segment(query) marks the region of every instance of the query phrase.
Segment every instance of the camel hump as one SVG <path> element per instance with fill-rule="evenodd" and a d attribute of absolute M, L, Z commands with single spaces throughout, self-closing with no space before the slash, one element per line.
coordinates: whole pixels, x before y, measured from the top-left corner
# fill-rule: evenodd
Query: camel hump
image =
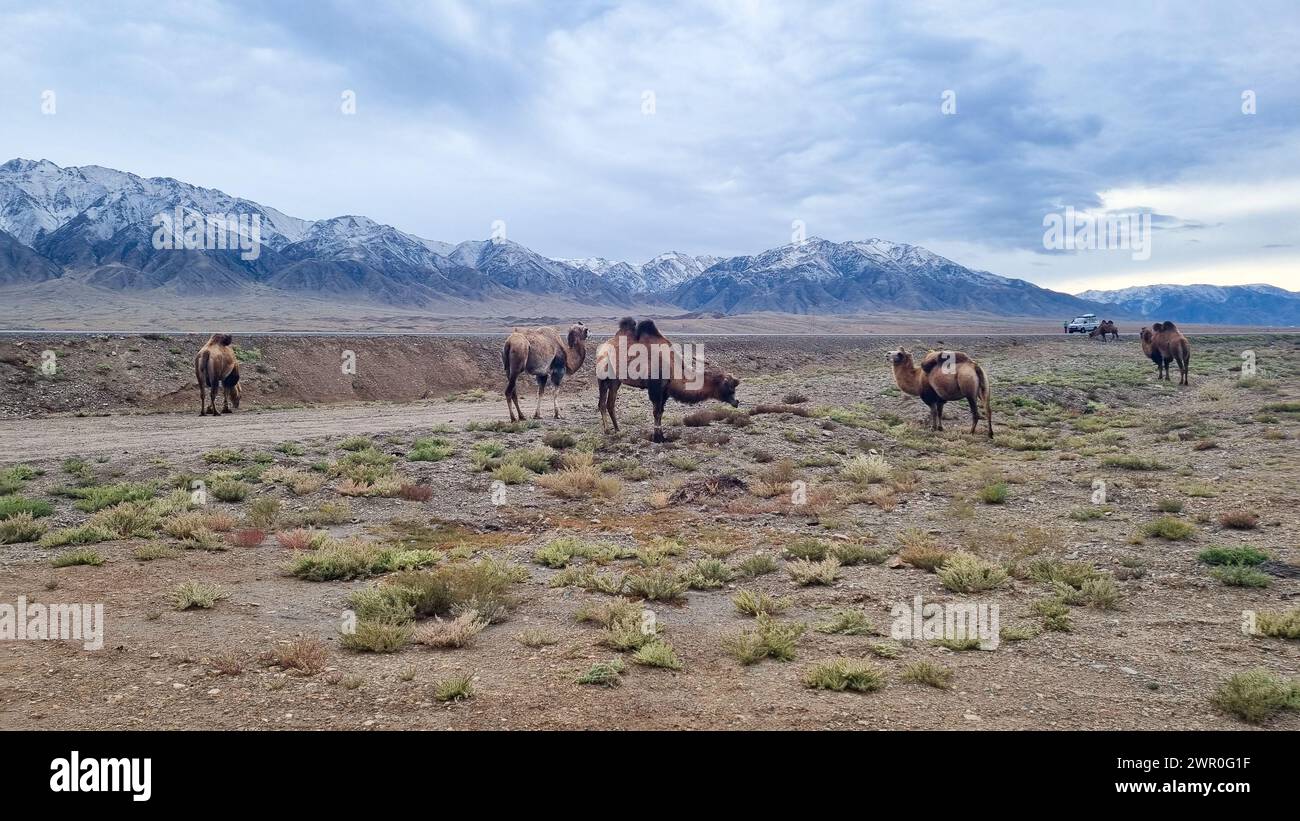
<path fill-rule="evenodd" d="M 1168 332 L 1172 332 L 1177 330 L 1175 326 L 1172 322 L 1167 321 L 1161 324 L 1163 331 Z"/>
<path fill-rule="evenodd" d="M 645 319 L 636 324 L 635 335 L 638 340 L 645 336 L 653 336 L 658 337 L 662 336 L 658 330 L 656 324 L 651 320 Z"/>
<path fill-rule="evenodd" d="M 230 346 L 233 342 L 233 336 L 229 334 L 215 333 L 210 336 L 207 344 L 212 344 L 224 346 Z"/>
<path fill-rule="evenodd" d="M 928 373 L 948 359 L 956 363 L 967 363 L 973 361 L 967 354 L 957 351 L 931 351 L 922 359 L 921 367 L 924 372 Z"/>
<path fill-rule="evenodd" d="M 629 333 L 635 334 L 637 327 L 637 323 L 635 319 L 631 317 L 624 317 L 619 320 L 618 327 L 619 331 Z"/>

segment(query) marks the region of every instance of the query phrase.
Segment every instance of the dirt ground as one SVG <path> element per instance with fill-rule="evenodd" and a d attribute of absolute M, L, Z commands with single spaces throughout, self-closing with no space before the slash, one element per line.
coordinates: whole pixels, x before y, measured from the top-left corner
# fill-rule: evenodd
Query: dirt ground
<path fill-rule="evenodd" d="M 626 389 L 620 397 L 621 434 L 602 433 L 589 372 L 565 386 L 562 417 L 515 429 L 490 429 L 506 415 L 496 382 L 497 340 L 446 339 L 426 371 L 410 373 L 410 362 L 429 360 L 430 341 L 351 338 L 359 372 L 334 378 L 343 338 L 265 337 L 240 341 L 253 351 L 244 408 L 229 416 L 198 418 L 187 372 L 194 336 L 0 339 L 1 471 L 12 477 L 7 498 L 47 502 L 46 535 L 88 523 L 91 491 L 129 483 L 160 501 L 194 480 L 247 485 L 243 501 L 206 500 L 196 513 L 228 515 L 215 541 L 189 545 L 156 525 L 182 513 L 167 511 L 129 537 L 59 547 L 28 541 L 0 546 L 0 602 L 103 603 L 107 627 L 103 650 L 68 641 L 0 641 L 0 728 L 746 728 L 1232 729 L 1251 727 L 1210 703 L 1215 689 L 1232 674 L 1259 667 L 1290 677 L 1300 673 L 1297 641 L 1243 634 L 1243 613 L 1294 610 L 1300 593 L 1300 477 L 1295 468 L 1295 439 L 1300 428 L 1300 336 L 1194 337 L 1190 387 L 1160 382 L 1132 338 L 1107 344 L 1076 337 L 719 337 L 705 339 L 710 358 L 739 374 L 743 418 L 686 427 L 691 408 L 670 402 L 667 444 L 649 442 L 646 395 Z M 516 564 L 512 609 L 459 649 L 410 644 L 388 654 L 347 649 L 339 632 L 353 592 L 390 583 L 394 575 L 314 582 L 290 574 L 288 564 L 313 551 L 282 548 L 276 537 L 313 518 L 330 539 L 429 551 L 423 573 L 495 559 Z M 920 350 L 945 342 L 977 357 L 992 379 L 995 439 L 970 435 L 967 409 L 949 404 L 943 433 L 924 430 L 925 407 L 896 389 L 884 353 L 901 343 Z M 1021 633 L 990 650 L 959 650 L 890 636 L 892 607 L 925 602 L 996 604 L 1002 626 Z M 610 645 L 608 631 L 574 617 L 582 607 L 618 599 L 649 611 L 682 668 L 647 667 Z M 732 603 L 742 589 L 790 599 L 781 622 L 806 625 L 790 659 L 741 664 L 728 641 L 757 624 Z M 1060 595 L 1037 571 L 1054 558 L 1113 580 L 1118 597 L 1111 607 L 1067 604 L 1071 630 L 1050 630 L 1034 603 Z M 1010 573 L 995 589 L 962 594 L 898 554 L 917 546 L 974 553 Z M 844 564 L 831 584 L 800 586 L 790 574 L 809 538 L 876 551 L 862 563 Z M 344 495 L 348 460 L 360 453 L 403 483 L 431 488 L 429 500 Z M 1269 554 L 1261 587 L 1227 586 L 1197 555 L 1215 547 L 1249 546 Z M 836 659 L 867 661 L 883 676 L 881 689 L 863 693 L 807 688 L 802 679 L 816 664 Z M 669 601 L 645 599 L 626 585 L 630 577 L 692 578 L 710 557 L 721 557 L 733 578 Z M 620 598 L 536 559 L 535 551 L 567 536 L 598 549 L 568 564 L 622 582 Z M 545 484 L 588 451 L 604 486 L 567 499 Z M 488 441 L 535 467 L 494 495 L 494 473 L 473 462 Z M 301 638 L 320 643 L 326 654 L 319 670 L 304 674 L 267 655 Z M 208 609 L 176 610 L 171 593 L 190 580 L 218 584 L 230 595 Z M 268 498 L 280 503 L 258 547 L 237 547 L 229 540 Z M 577 683 L 594 663 L 624 660 L 617 688 Z M 910 681 L 908 671 L 923 660 L 951 671 L 947 689 Z M 473 676 L 472 699 L 441 703 L 437 685 L 455 675 Z M 872 629 L 851 634 L 818 631 L 846 610 L 859 612 Z M 48 382 L 33 370 L 53 339 L 67 376 Z M 1140 534 L 1164 517 L 1192 528 L 1182 539 Z M 76 549 L 94 551 L 104 563 L 54 567 L 53 559 Z M 776 570 L 749 578 L 738 571 L 755 554 L 774 559 Z M 1290 710 L 1263 723 L 1270 729 L 1300 729 L 1300 715 Z M 1234 530 L 1220 521 L 1227 513 L 1253 514 L 1255 527 Z M 798 412 L 758 413 L 757 405 L 797 399 Z M 433 438 L 436 460 L 412 459 Z M 296 493 L 286 476 L 316 477 Z M 1243 351 L 1259 373 L 1242 380 Z M 872 476 L 850 474 L 872 456 Z"/>

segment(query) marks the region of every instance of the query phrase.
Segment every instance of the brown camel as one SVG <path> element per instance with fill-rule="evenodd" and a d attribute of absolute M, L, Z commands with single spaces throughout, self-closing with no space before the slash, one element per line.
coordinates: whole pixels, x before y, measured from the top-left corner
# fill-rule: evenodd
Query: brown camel
<path fill-rule="evenodd" d="M 223 413 L 231 413 L 231 403 L 236 410 L 240 407 L 241 391 L 239 366 L 233 350 L 231 334 L 212 334 L 195 358 L 195 372 L 200 391 L 200 415 L 205 415 L 210 411 L 213 416 L 218 415 L 215 405 L 215 398 L 218 388 L 223 392 Z M 207 405 L 204 396 L 205 387 L 207 391 Z"/>
<path fill-rule="evenodd" d="M 1114 322 L 1110 320 L 1103 320 L 1089 335 L 1090 340 L 1100 336 L 1103 342 L 1107 341 L 1108 335 L 1112 335 L 1118 341 L 1119 332 Z"/>
<path fill-rule="evenodd" d="M 966 398 L 972 414 L 972 435 L 976 432 L 980 416 L 978 406 L 981 401 L 984 406 L 989 439 L 993 437 L 988 379 L 979 364 L 963 352 L 943 351 L 931 351 L 923 359 L 920 366 L 914 365 L 912 355 L 903 348 L 887 353 L 887 359 L 892 364 L 897 386 L 906 393 L 919 397 L 930 409 L 931 430 L 942 431 L 942 413 L 945 402 Z"/>
<path fill-rule="evenodd" d="M 619 430 L 615 410 L 618 388 L 623 385 L 647 390 L 652 406 L 654 421 L 653 442 L 663 442 L 662 423 L 663 410 L 669 397 L 687 405 L 715 399 L 737 407 L 735 391 L 741 380 L 699 361 L 691 362 L 659 332 L 653 321 L 622 318 L 615 336 L 598 346 L 596 363 L 599 397 L 598 405 L 604 430 Z"/>
<path fill-rule="evenodd" d="M 1170 380 L 1169 363 L 1176 362 L 1180 370 L 1179 385 L 1189 385 L 1190 345 L 1186 337 L 1178 331 L 1172 322 L 1157 322 L 1149 329 L 1145 327 L 1140 330 L 1143 353 L 1158 365 L 1158 379 Z"/>
<path fill-rule="evenodd" d="M 561 381 L 566 373 L 571 375 L 581 368 L 586 356 L 585 345 L 589 330 L 579 321 L 568 328 L 567 337 L 562 337 L 558 331 L 549 327 L 541 327 L 522 331 L 517 329 L 507 338 L 502 355 L 507 381 L 505 395 L 511 422 L 525 419 L 518 399 L 516 382 L 521 374 L 527 373 L 535 377 L 538 387 L 537 403 L 533 419 L 541 419 L 540 409 L 547 379 L 554 385 L 553 396 L 554 417 L 559 419 L 558 398 Z"/>

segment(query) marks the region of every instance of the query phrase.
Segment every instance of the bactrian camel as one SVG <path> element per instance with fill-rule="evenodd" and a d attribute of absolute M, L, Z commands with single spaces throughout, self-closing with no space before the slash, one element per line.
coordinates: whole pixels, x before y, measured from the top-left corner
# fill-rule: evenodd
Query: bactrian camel
<path fill-rule="evenodd" d="M 236 410 L 240 407 L 241 392 L 239 367 L 232 345 L 232 335 L 219 333 L 212 335 L 195 357 L 195 374 L 200 388 L 200 415 L 218 415 L 215 405 L 215 398 L 218 388 L 223 392 L 223 413 L 230 413 L 232 403 Z M 207 391 L 207 403 L 204 396 L 205 387 Z"/>
<path fill-rule="evenodd" d="M 630 317 L 621 319 L 616 335 L 597 347 L 596 370 L 599 394 L 598 404 L 604 430 L 619 431 L 615 408 L 618 390 L 621 385 L 647 390 L 652 406 L 654 422 L 653 442 L 663 442 L 662 423 L 663 410 L 669 397 L 687 405 L 715 399 L 737 407 L 735 391 L 740 379 L 700 361 L 690 362 L 659 331 L 652 320 L 636 321 Z"/>
<path fill-rule="evenodd" d="M 1190 345 L 1186 337 L 1170 322 L 1156 322 L 1150 329 L 1143 327 L 1140 334 L 1144 354 L 1157 364 L 1159 379 L 1170 380 L 1169 363 L 1176 362 L 1180 370 L 1179 385 L 1189 385 Z"/>
<path fill-rule="evenodd" d="M 887 353 L 887 360 L 891 363 L 897 384 L 902 391 L 920 398 L 930 408 L 930 428 L 942 432 L 942 413 L 945 402 L 967 399 L 972 415 L 972 435 L 976 432 L 980 417 L 978 404 L 983 403 L 989 438 L 993 437 L 988 379 L 982 368 L 965 353 L 953 351 L 930 351 L 919 366 L 914 365 L 912 355 L 906 350 L 901 348 Z"/>
<path fill-rule="evenodd" d="M 1119 336 L 1118 330 L 1114 322 L 1110 320 L 1103 320 L 1089 335 L 1089 339 L 1101 338 L 1103 342 L 1107 341 L 1108 336 L 1113 336 L 1117 341 Z"/>
<path fill-rule="evenodd" d="M 554 416 L 559 419 L 558 398 L 561 381 L 566 374 L 573 375 L 585 361 L 585 343 L 589 330 L 581 323 L 575 323 L 569 328 L 566 336 L 562 336 L 555 328 L 545 327 L 523 330 L 516 329 L 506 340 L 502 354 L 502 360 L 507 380 L 505 395 L 511 422 L 525 419 L 518 399 L 516 383 L 521 374 L 526 373 L 535 377 L 538 387 L 537 402 L 533 419 L 541 419 L 540 409 L 546 384 L 549 378 L 554 388 L 552 393 Z"/>

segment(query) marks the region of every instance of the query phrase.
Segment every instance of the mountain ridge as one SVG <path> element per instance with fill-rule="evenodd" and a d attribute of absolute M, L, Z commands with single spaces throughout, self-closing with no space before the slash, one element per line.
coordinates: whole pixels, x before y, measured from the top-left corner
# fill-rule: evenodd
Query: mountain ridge
<path fill-rule="evenodd" d="M 1028 316 L 1062 315 L 1111 310 L 1122 316 L 1145 316 L 1145 307 L 1181 307 L 1199 320 L 1207 311 L 1166 291 L 1160 301 L 1147 294 L 1114 298 L 1101 291 L 1070 295 L 985 271 L 972 270 L 921 247 L 877 238 L 837 242 L 815 237 L 752 254 L 727 257 L 666 252 L 639 264 L 599 257 L 560 259 L 547 257 L 507 238 L 447 242 L 423 238 L 357 214 L 307 221 L 243 198 L 166 177 L 144 177 L 99 166 L 61 167 L 49 161 L 16 159 L 0 164 L 0 287 L 24 287 L 66 276 L 107 292 L 164 292 L 184 296 L 219 296 L 255 287 L 352 302 L 428 307 L 443 301 L 526 303 L 547 296 L 614 308 L 648 305 L 699 313 L 847 314 L 872 311 L 972 311 Z M 208 218 L 225 213 L 257 218 L 261 236 L 256 255 L 235 250 L 159 249 L 153 241 L 159 213 Z M 1259 323 L 1275 323 L 1258 304 L 1247 311 Z"/>

